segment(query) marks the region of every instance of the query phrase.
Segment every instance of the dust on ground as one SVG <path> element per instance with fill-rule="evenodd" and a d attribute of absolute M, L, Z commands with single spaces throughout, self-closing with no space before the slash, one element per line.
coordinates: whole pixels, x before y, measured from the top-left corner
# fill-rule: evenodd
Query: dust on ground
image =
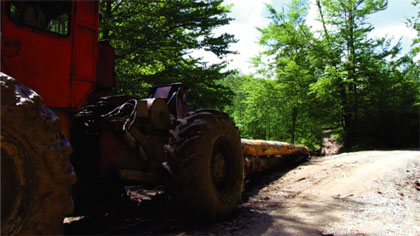
<path fill-rule="evenodd" d="M 80 221 L 65 226 L 66 234 L 173 235 L 420 235 L 420 151 L 367 151 L 312 158 L 308 163 L 247 179 L 243 196 L 244 200 L 237 213 L 231 218 L 219 223 L 190 224 L 176 217 L 177 214 L 167 203 L 165 194 L 154 196 L 137 208 L 131 208 L 119 217 L 111 216 L 92 223 Z M 98 225 L 95 229 L 92 225 Z"/>

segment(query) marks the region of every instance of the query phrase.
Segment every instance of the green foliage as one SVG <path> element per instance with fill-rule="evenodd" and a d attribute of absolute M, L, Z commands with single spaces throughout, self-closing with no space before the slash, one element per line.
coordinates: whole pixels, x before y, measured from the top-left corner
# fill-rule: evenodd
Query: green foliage
<path fill-rule="evenodd" d="M 416 118 L 413 105 L 416 99 L 419 80 L 407 75 L 408 71 L 403 68 L 411 68 L 414 63 L 407 58 L 398 59 L 401 49 L 399 44 L 392 46 L 389 40 L 383 38 L 375 40 L 368 38 L 367 34 L 374 29 L 366 20 L 367 16 L 387 8 L 387 0 L 368 0 L 340 1 L 320 0 L 318 6 L 319 12 L 323 12 L 322 24 L 330 26 L 324 29 L 324 37 L 332 47 L 339 49 L 340 53 L 329 55 L 338 56 L 332 61 L 334 67 L 341 73 L 335 75 L 337 91 L 340 91 L 340 104 L 343 123 L 342 127 L 344 132 L 344 144 L 348 147 L 366 148 L 415 146 L 419 136 L 415 134 L 418 129 L 418 122 L 408 121 L 407 117 Z M 405 133 L 399 132 L 403 130 L 408 131 Z"/>
<path fill-rule="evenodd" d="M 225 107 L 227 111 L 233 115 L 243 135 L 250 138 L 272 139 L 306 144 L 313 149 L 322 142 L 323 130 L 332 130 L 344 144 L 346 150 L 355 150 L 373 148 L 386 148 L 419 147 L 420 67 L 413 60 L 411 55 L 402 56 L 400 44 L 393 45 L 387 38 L 372 39 L 367 36 L 374 29 L 366 20 L 368 16 L 387 8 L 387 0 L 317 0 L 316 4 L 323 30 L 315 35 L 305 21 L 308 10 L 308 1 L 300 0 L 292 0 L 287 10 L 277 11 L 268 4 L 271 22 L 267 27 L 260 29 L 261 34 L 260 43 L 266 50 L 253 60 L 264 79 L 240 75 L 232 75 L 224 81 L 234 89 L 235 94 L 232 106 Z M 419 27 L 417 22 L 413 27 Z"/>
<path fill-rule="evenodd" d="M 408 26 L 412 27 L 413 29 L 417 31 L 417 38 L 414 39 L 412 45 L 413 46 L 412 51 L 413 56 L 419 55 L 420 51 L 420 8 L 417 15 L 417 16 L 409 18 L 407 21 Z M 420 0 L 413 0 L 412 3 L 412 4 L 414 7 L 418 6 L 420 7 Z"/>
<path fill-rule="evenodd" d="M 278 85 L 274 81 L 258 78 L 254 78 L 251 76 L 245 76 L 237 74 L 229 75 L 225 80 L 224 83 L 235 89 L 235 94 L 233 102 L 231 106 L 226 106 L 225 111 L 231 114 L 241 132 L 241 137 L 245 138 L 249 138 L 273 140 L 283 140 L 287 137 L 281 135 L 285 132 L 280 129 L 285 127 L 280 124 L 285 120 L 279 112 L 283 107 L 278 92 L 277 94 Z"/>
<path fill-rule="evenodd" d="M 263 55 L 274 60 L 266 65 L 261 59 L 262 57 L 254 59 L 256 63 L 266 75 L 271 75 L 277 86 L 277 96 L 280 100 L 277 102 L 282 105 L 282 109 L 276 113 L 284 120 L 278 127 L 282 126 L 286 127 L 282 133 L 285 138 L 281 139 L 285 141 L 303 143 L 311 147 L 321 142 L 322 134 L 322 127 L 318 121 L 331 117 L 323 113 L 328 113 L 327 105 L 330 101 L 327 99 L 317 99 L 316 95 L 313 91 L 311 85 L 317 82 L 315 74 L 319 74 L 324 64 L 319 55 L 324 53 L 320 40 L 316 39 L 305 22 L 308 6 L 306 1 L 293 0 L 288 11 L 278 12 L 269 6 L 272 22 L 266 29 L 260 29 L 262 36 L 259 43 L 267 48 Z"/>
<path fill-rule="evenodd" d="M 136 1 L 124 0 L 103 0 L 100 5 L 102 18 L 100 26 L 100 39 L 109 40 L 116 53 L 116 93 L 134 95 L 145 97 L 150 86 L 168 83 L 181 82 L 185 83 L 189 89 L 190 105 L 195 108 L 203 106 L 215 108 L 223 106 L 230 99 L 231 91 L 219 82 L 229 72 L 221 73 L 226 66 L 224 62 L 209 66 L 197 59 L 193 59 L 187 56 L 193 50 L 200 49 L 211 52 L 220 58 L 229 53 L 229 44 L 235 42 L 234 36 L 229 34 L 215 35 L 211 32 L 217 27 L 228 24 L 231 20 L 227 15 L 229 7 L 222 5 L 223 0 L 198 1 L 180 0 L 140 0 Z"/>

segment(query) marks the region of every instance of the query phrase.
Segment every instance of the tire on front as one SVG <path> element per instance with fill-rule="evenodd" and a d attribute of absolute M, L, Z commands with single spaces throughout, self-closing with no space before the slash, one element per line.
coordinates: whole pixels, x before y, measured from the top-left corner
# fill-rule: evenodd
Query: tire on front
<path fill-rule="evenodd" d="M 197 219 L 217 220 L 225 218 L 233 213 L 241 201 L 244 175 L 244 162 L 239 134 L 233 122 L 226 113 L 212 110 L 199 110 L 199 111 L 188 113 L 185 119 L 179 119 L 177 127 L 171 131 L 169 146 L 167 146 L 168 156 L 168 166 L 171 178 L 168 186 L 172 197 L 175 203 L 183 209 L 186 209 L 189 215 Z"/>
<path fill-rule="evenodd" d="M 62 233 L 63 218 L 72 212 L 73 206 L 70 193 L 71 187 L 76 178 L 69 161 L 71 150 L 69 143 L 60 133 L 58 118 L 43 104 L 39 95 L 7 75 L 0 72 L 1 98 L 1 231 L 3 235 L 29 234 L 33 235 L 42 234 L 56 235 Z"/>

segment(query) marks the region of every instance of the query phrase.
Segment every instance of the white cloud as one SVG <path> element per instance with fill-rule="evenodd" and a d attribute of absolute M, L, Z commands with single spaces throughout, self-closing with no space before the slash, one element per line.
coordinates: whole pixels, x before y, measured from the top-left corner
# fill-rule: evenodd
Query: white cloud
<path fill-rule="evenodd" d="M 406 38 L 411 40 L 415 38 L 417 33 L 414 29 L 408 27 L 404 24 L 397 24 L 395 25 L 390 25 L 382 27 L 376 28 L 371 32 L 369 36 L 372 37 L 376 37 L 378 38 L 386 36 L 390 36 L 395 38 L 398 39 L 401 37 Z"/>
<path fill-rule="evenodd" d="M 322 30 L 322 24 L 318 21 L 315 19 L 319 18 L 318 10 L 316 4 L 315 0 L 310 0 L 310 8 L 306 19 L 306 23 L 312 27 L 312 31 L 318 31 Z"/>
<path fill-rule="evenodd" d="M 400 23 L 402 24 L 396 25 L 392 25 L 376 28 L 369 34 L 369 37 L 374 38 L 380 38 L 385 37 L 392 40 L 390 41 L 395 44 L 401 39 L 401 43 L 402 49 L 401 53 L 403 55 L 409 52 L 412 43 L 414 38 L 416 37 L 417 33 L 414 29 L 408 27 L 404 24 Z M 420 59 L 419 55 L 413 59 L 418 61 Z"/>
<path fill-rule="evenodd" d="M 230 50 L 239 52 L 235 54 L 228 55 L 226 59 L 229 61 L 228 69 L 239 69 L 246 74 L 255 71 L 251 67 L 250 58 L 256 56 L 259 51 L 259 46 L 257 42 L 260 34 L 256 27 L 263 27 L 268 24 L 268 20 L 264 16 L 264 12 L 266 8 L 266 4 L 270 4 L 272 0 L 227 0 L 224 4 L 233 4 L 229 17 L 236 18 L 228 25 L 215 29 L 214 34 L 219 35 L 225 32 L 235 35 L 235 38 L 239 40 L 239 42 L 231 45 Z M 204 61 L 211 63 L 219 62 L 219 59 L 211 53 L 200 50 L 191 53 L 192 56 L 197 57 L 203 57 Z"/>
<path fill-rule="evenodd" d="M 270 4 L 272 0 L 228 0 L 224 2 L 227 4 L 233 4 L 232 9 L 232 17 L 234 17 L 236 22 L 240 22 L 247 25 L 254 26 L 259 26 L 264 24 L 265 20 L 262 16 L 266 6 L 265 4 Z"/>

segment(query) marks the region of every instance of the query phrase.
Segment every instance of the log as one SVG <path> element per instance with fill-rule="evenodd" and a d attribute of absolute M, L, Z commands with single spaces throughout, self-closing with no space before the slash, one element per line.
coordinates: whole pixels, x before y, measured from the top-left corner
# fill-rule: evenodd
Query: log
<path fill-rule="evenodd" d="M 241 139 L 243 149 L 244 157 L 244 171 L 246 176 L 262 173 L 262 172 L 286 167 L 295 165 L 309 159 L 309 151 L 307 147 L 300 145 L 296 145 L 284 142 L 273 141 L 257 140 Z"/>
<path fill-rule="evenodd" d="M 284 142 L 273 141 L 259 140 L 241 139 L 241 141 L 243 148 L 244 155 L 253 156 L 264 156 L 285 155 L 289 155 L 293 154 L 309 156 L 309 149 L 302 145 L 296 145 Z"/>
<path fill-rule="evenodd" d="M 278 170 L 284 170 L 290 167 L 292 167 L 300 163 L 307 161 L 310 157 L 303 155 L 275 155 L 273 156 L 245 156 L 244 163 L 244 170 L 245 176 L 249 177 L 249 176 L 263 173 L 267 171 Z"/>

